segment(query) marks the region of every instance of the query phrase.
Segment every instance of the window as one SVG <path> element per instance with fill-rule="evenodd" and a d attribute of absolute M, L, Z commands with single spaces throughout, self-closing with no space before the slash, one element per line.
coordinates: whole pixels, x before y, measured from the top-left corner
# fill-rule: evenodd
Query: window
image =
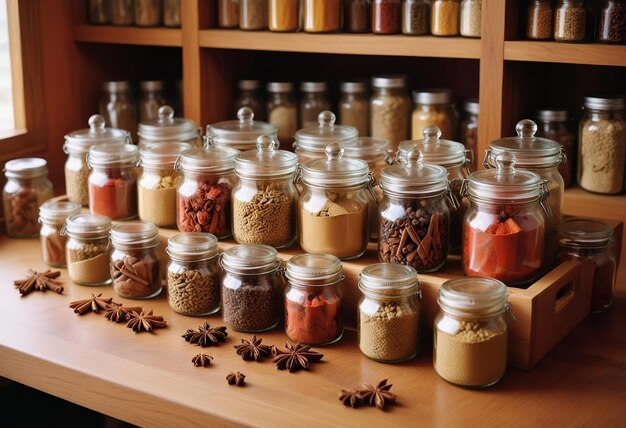
<path fill-rule="evenodd" d="M 15 128 L 13 100 L 12 81 L 11 60 L 9 40 L 9 31 L 7 15 L 7 1 L 0 1 L 0 135 Z"/>

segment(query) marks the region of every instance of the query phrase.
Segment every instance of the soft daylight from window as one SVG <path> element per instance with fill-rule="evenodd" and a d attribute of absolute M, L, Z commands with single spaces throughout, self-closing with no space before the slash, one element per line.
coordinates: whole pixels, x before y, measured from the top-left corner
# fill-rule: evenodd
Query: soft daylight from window
<path fill-rule="evenodd" d="M 7 0 L 0 0 L 0 133 L 13 129 L 15 126 L 14 122 L 13 99 L 11 68 L 11 61 L 9 39 L 9 34 L 7 14 Z"/>

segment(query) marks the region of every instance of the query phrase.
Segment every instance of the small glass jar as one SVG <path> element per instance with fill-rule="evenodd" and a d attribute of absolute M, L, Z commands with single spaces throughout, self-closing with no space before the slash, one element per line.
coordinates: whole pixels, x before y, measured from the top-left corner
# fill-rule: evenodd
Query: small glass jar
<path fill-rule="evenodd" d="M 315 126 L 318 124 L 318 117 L 320 113 L 331 109 L 330 103 L 328 99 L 328 86 L 326 82 L 310 81 L 305 82 L 301 82 L 300 86 L 301 96 L 299 106 L 299 118 L 300 128 Z"/>
<path fill-rule="evenodd" d="M 526 286 L 538 277 L 542 272 L 544 261 L 544 247 L 546 218 L 551 219 L 549 205 L 545 202 L 548 195 L 546 183 L 536 173 L 522 169 L 515 169 L 515 155 L 508 152 L 504 152 L 497 155 L 495 160 L 496 168 L 480 170 L 472 173 L 464 184 L 463 195 L 468 197 L 470 204 L 464 218 L 462 259 L 464 271 L 467 276 L 491 277 L 512 286 Z"/>
<path fill-rule="evenodd" d="M 158 119 L 158 111 L 161 106 L 165 105 L 165 100 L 163 96 L 164 82 L 159 80 L 154 81 L 140 81 L 140 88 L 141 94 L 138 106 L 140 123 Z"/>
<path fill-rule="evenodd" d="M 573 172 L 573 161 L 575 158 L 575 135 L 569 130 L 569 115 L 567 110 L 563 109 L 537 110 L 538 127 L 537 136 L 553 140 L 560 144 L 564 153 L 564 159 L 569 160 L 563 162 L 558 166 L 558 170 L 562 177 L 564 182 L 564 188 L 570 187 L 575 180 Z"/>
<path fill-rule="evenodd" d="M 290 149 L 293 142 L 295 134 L 298 128 L 297 123 L 298 123 L 297 104 L 295 99 L 293 82 L 267 82 L 267 103 L 266 107 L 267 121 L 277 128 L 277 134 L 280 145 L 283 149 Z"/>
<path fill-rule="evenodd" d="M 221 239 L 231 236 L 231 194 L 236 183 L 236 178 L 234 174 L 234 160 L 240 151 L 226 147 L 211 146 L 207 148 L 196 148 L 185 151 L 181 154 L 176 168 L 183 172 L 183 180 L 177 191 L 177 204 L 176 217 L 178 228 L 181 232 L 201 232 L 210 233 Z"/>
<path fill-rule="evenodd" d="M 176 28 L 181 27 L 181 0 L 163 0 L 163 25 L 166 27 Z"/>
<path fill-rule="evenodd" d="M 237 120 L 232 120 L 220 122 L 211 125 L 207 125 L 205 136 L 205 146 L 212 145 L 222 148 L 230 148 L 242 151 L 252 150 L 256 149 L 256 142 L 259 137 L 265 135 L 276 138 L 278 131 L 274 125 L 261 121 L 255 119 L 255 115 L 253 111 L 250 107 L 242 107 L 237 112 Z"/>
<path fill-rule="evenodd" d="M 7 180 L 3 188 L 3 197 L 4 217 L 7 235 L 13 238 L 29 238 L 39 236 L 40 229 L 38 221 L 39 215 L 39 208 L 44 202 L 53 197 L 53 186 L 48 177 L 47 160 L 40 158 L 21 158 L 8 161 L 3 168 Z"/>
<path fill-rule="evenodd" d="M 118 26 L 129 26 L 134 24 L 134 0 L 110 0 L 111 14 L 111 24 Z"/>
<path fill-rule="evenodd" d="M 370 102 L 370 128 L 371 136 L 385 139 L 389 141 L 390 145 L 390 150 L 393 152 L 397 151 L 398 145 L 401 141 L 408 139 L 410 130 L 410 114 L 411 102 L 406 90 L 406 77 L 398 75 L 391 76 L 379 75 L 372 78 L 373 93 Z"/>
<path fill-rule="evenodd" d="M 88 0 L 88 20 L 90 24 L 98 25 L 110 23 L 110 17 L 111 13 L 109 0 Z"/>
<path fill-rule="evenodd" d="M 401 24 L 401 0 L 372 0 L 372 32 L 376 34 L 396 34 L 400 32 Z"/>
<path fill-rule="evenodd" d="M 430 30 L 429 26 L 430 22 L 430 0 L 403 0 L 402 23 L 402 33 L 409 35 L 422 35 L 429 34 Z"/>
<path fill-rule="evenodd" d="M 414 105 L 412 115 L 412 122 L 411 126 L 412 134 L 412 139 L 417 139 L 422 137 L 424 130 L 429 126 L 437 126 L 440 130 L 443 138 L 451 140 L 457 140 L 457 136 L 459 120 L 459 114 L 450 89 L 443 89 L 436 88 L 413 91 L 413 99 Z"/>
<path fill-rule="evenodd" d="M 369 191 L 373 199 L 373 177 L 369 171 L 368 164 L 362 160 L 344 158 L 343 147 L 334 142 L 326 147 L 326 159 L 317 159 L 304 163 L 301 167 L 301 179 L 303 187 L 298 203 L 298 231 L 299 243 L 302 250 L 309 253 L 330 254 L 344 260 L 358 258 L 365 252 L 369 239 Z"/>
<path fill-rule="evenodd" d="M 100 102 L 100 113 L 110 127 L 124 130 L 130 133 L 133 140 L 135 140 L 137 132 L 137 104 L 132 91 L 130 82 L 126 81 L 111 81 L 102 83 L 102 96 Z"/>
<path fill-rule="evenodd" d="M 138 150 L 137 146 L 130 144 L 103 143 L 91 146 L 88 156 L 88 166 L 92 169 L 88 179 L 89 187 L 89 206 L 91 214 L 98 214 L 106 216 L 114 220 L 125 220 L 135 218 L 137 214 L 137 193 L 135 169 L 139 161 Z"/>
<path fill-rule="evenodd" d="M 626 3 L 622 0 L 605 0 L 600 13 L 599 22 L 597 30 L 597 41 L 603 43 L 623 44 L 626 43 Z"/>
<path fill-rule="evenodd" d="M 155 27 L 161 25 L 162 13 L 162 0 L 134 0 L 134 13 L 135 25 L 141 27 Z"/>
<path fill-rule="evenodd" d="M 111 220 L 105 216 L 90 214 L 77 214 L 68 218 L 61 232 L 62 236 L 67 236 L 66 249 L 66 258 L 68 275 L 74 283 L 87 286 L 98 286 L 110 284 L 112 280 L 109 265 L 109 255 L 110 251 L 109 236 L 111 225 Z"/>
<path fill-rule="evenodd" d="M 346 0 L 342 3 L 344 4 L 343 15 L 344 31 L 351 33 L 365 33 L 371 31 L 371 0 Z"/>
<path fill-rule="evenodd" d="M 468 150 L 472 153 L 471 160 L 469 167 L 470 171 L 475 171 L 477 168 L 477 156 L 475 156 L 478 152 L 478 126 L 479 104 L 478 99 L 471 99 L 464 102 L 463 106 L 464 116 L 460 126 L 460 141 L 465 147 Z"/>
<path fill-rule="evenodd" d="M 531 0 L 531 1 L 528 7 L 528 13 L 526 35 L 528 39 L 535 40 L 548 40 L 552 38 L 553 16 L 553 8 L 550 0 Z"/>
<path fill-rule="evenodd" d="M 81 205 L 73 202 L 55 201 L 50 200 L 41 205 L 39 209 L 39 221 L 41 225 L 40 236 L 42 255 L 42 260 L 48 265 L 54 267 L 66 267 L 66 247 L 67 236 L 60 234 L 67 218 L 80 213 L 81 209 Z"/>
<path fill-rule="evenodd" d="M 278 143 L 274 138 L 267 136 L 260 136 L 257 143 L 257 149 L 240 153 L 235 159 L 235 173 L 239 180 L 232 193 L 232 226 L 234 239 L 240 244 L 263 244 L 278 248 L 290 246 L 296 240 L 296 209 L 298 197 L 294 183 L 297 161 L 297 157 L 294 153 L 278 149 Z"/>
<path fill-rule="evenodd" d="M 328 145 L 334 142 L 345 147 L 356 144 L 358 137 L 358 132 L 355 127 L 339 125 L 335 125 L 336 116 L 330 111 L 324 111 L 318 114 L 316 125 L 298 130 L 295 136 L 294 151 L 298 157 L 299 162 L 302 164 L 315 159 L 326 158 L 326 149 Z"/>
<path fill-rule="evenodd" d="M 282 317 L 281 305 L 282 301 L 282 281 L 279 275 L 280 260 L 275 249 L 266 245 L 248 244 L 234 246 L 224 251 L 221 257 L 221 265 L 224 272 L 221 283 L 222 315 L 224 323 L 235 331 L 246 332 L 258 332 L 276 328 Z"/>
<path fill-rule="evenodd" d="M 218 257 L 217 238 L 213 235 L 205 233 L 197 233 L 193 232 L 176 234 L 169 238 L 166 251 L 170 258 L 167 268 L 167 287 L 168 301 L 171 308 L 178 313 L 190 316 L 206 316 L 217 312 L 220 308 L 220 270 L 217 263 Z"/>
<path fill-rule="evenodd" d="M 320 346 L 336 342 L 342 337 L 344 331 L 343 320 L 341 312 L 343 276 L 342 265 L 338 258 L 327 254 L 300 254 L 288 260 L 285 275 L 287 279 L 287 285 L 285 289 L 285 332 L 290 341 L 304 344 Z"/>
<path fill-rule="evenodd" d="M 624 187 L 624 178 L 626 155 L 626 136 L 625 97 L 621 95 L 593 95 L 585 97 L 584 104 L 584 112 L 579 124 L 578 166 L 577 173 L 579 186 L 588 191 L 604 194 L 616 194 L 621 193 Z"/>
<path fill-rule="evenodd" d="M 193 120 L 189 119 L 175 117 L 173 107 L 166 105 L 161 105 L 157 111 L 157 118 L 139 123 L 138 132 L 139 140 L 138 144 L 140 147 L 146 144 L 157 144 L 165 142 L 187 142 L 195 146 L 201 146 L 200 132 Z"/>
<path fill-rule="evenodd" d="M 239 0 L 240 7 L 239 12 L 239 26 L 241 30 L 266 30 L 268 27 L 268 0 Z"/>
<path fill-rule="evenodd" d="M 237 83 L 237 88 L 238 92 L 237 97 L 234 103 L 234 112 L 236 115 L 241 107 L 247 107 L 251 109 L 254 115 L 257 120 L 264 120 L 265 116 L 265 108 L 263 99 L 261 93 L 261 84 L 259 80 L 239 80 Z"/>
<path fill-rule="evenodd" d="M 437 36 L 459 36 L 459 29 L 460 7 L 459 0 L 433 0 L 432 4 L 431 23 L 431 34 Z"/>
<path fill-rule="evenodd" d="M 473 278 L 459 278 L 446 281 L 440 288 L 438 302 L 440 310 L 434 321 L 433 354 L 434 371 L 445 380 L 456 385 L 473 388 L 486 387 L 496 383 L 505 375 L 507 364 L 508 327 L 504 317 L 505 312 L 512 318 L 507 300 L 507 288 L 502 282 L 490 278 L 477 277 Z"/>
<path fill-rule="evenodd" d="M 338 31 L 341 27 L 341 0 L 304 0 L 304 31 L 314 33 L 325 33 Z"/>
<path fill-rule="evenodd" d="M 421 311 L 420 297 L 421 293 L 416 270 L 411 267 L 389 263 L 380 263 L 366 266 L 359 275 L 359 288 L 362 294 L 358 304 L 358 335 L 359 348 L 364 355 L 376 361 L 394 363 L 406 361 L 415 357 L 419 350 L 419 323 Z"/>
<path fill-rule="evenodd" d="M 570 260 L 578 261 L 589 260 L 594 262 L 595 268 L 590 309 L 592 313 L 600 313 L 608 311 L 612 306 L 614 297 L 616 266 L 616 259 L 614 251 L 614 234 L 613 229 L 603 222 L 598 220 L 578 217 L 572 217 L 565 220 L 560 228 L 560 241 L 558 257 L 559 263 Z"/>
<path fill-rule="evenodd" d="M 554 40 L 558 42 L 580 42 L 585 40 L 586 36 L 586 31 L 587 11 L 582 0 L 560 0 L 555 8 L 554 25 Z"/>
<path fill-rule="evenodd" d="M 113 249 L 110 259 L 110 267 L 113 280 L 113 289 L 118 296 L 131 299 L 147 299 L 159 295 L 162 289 L 161 263 L 158 254 L 157 248 L 160 244 L 159 229 L 151 223 L 139 221 L 114 224 L 111 230 L 111 244 Z"/>
<path fill-rule="evenodd" d="M 300 0 L 269 0 L 269 30 L 277 32 L 292 32 L 300 30 Z"/>
<path fill-rule="evenodd" d="M 460 7 L 460 32 L 461 36 L 479 38 L 481 35 L 482 11 L 482 0 L 462 0 Z"/>
<path fill-rule="evenodd" d="M 219 28 L 238 28 L 240 23 L 239 16 L 240 0 L 218 0 L 217 4 L 218 18 L 217 22 Z"/>
<path fill-rule="evenodd" d="M 367 136 L 371 133 L 369 132 L 370 120 L 370 110 L 367 83 L 363 81 L 347 81 L 340 84 L 341 95 L 338 105 L 338 118 L 339 124 L 354 127 L 360 136 Z"/>

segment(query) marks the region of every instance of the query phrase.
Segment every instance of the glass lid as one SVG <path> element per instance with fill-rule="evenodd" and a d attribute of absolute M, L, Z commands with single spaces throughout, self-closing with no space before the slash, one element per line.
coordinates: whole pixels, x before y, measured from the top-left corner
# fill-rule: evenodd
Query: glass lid
<path fill-rule="evenodd" d="M 172 236 L 168 239 L 167 251 L 170 256 L 190 256 L 210 258 L 217 255 L 218 250 L 217 243 L 217 239 L 213 234 L 197 232 L 187 232 L 183 233 L 179 233 Z"/>
<path fill-rule="evenodd" d="M 458 311 L 463 312 L 468 310 L 474 313 L 484 315 L 495 314 L 503 312 L 506 308 L 507 288 L 505 284 L 498 280 L 486 277 L 464 277 L 449 280 L 443 283 L 439 291 L 438 303 L 444 310 L 453 312 Z"/>
<path fill-rule="evenodd" d="M 235 173 L 240 177 L 253 179 L 258 178 L 277 177 L 295 173 L 297 164 L 297 154 L 284 150 L 280 150 L 278 140 L 273 136 L 263 135 L 258 137 L 255 150 L 249 150 L 241 153 L 236 157 L 235 164 Z"/>
<path fill-rule="evenodd" d="M 174 111 L 172 107 L 163 104 L 158 110 L 157 119 L 151 120 L 144 122 L 138 124 L 138 134 L 140 138 L 144 140 L 155 141 L 173 140 L 186 141 L 197 138 L 198 132 L 195 122 L 189 119 L 179 118 L 174 117 Z"/>
<path fill-rule="evenodd" d="M 137 163 L 139 159 L 138 151 L 138 147 L 132 144 L 108 143 L 101 143 L 90 147 L 87 157 L 87 162 L 89 166 L 104 166 L 114 164 L 120 164 Z"/>
<path fill-rule="evenodd" d="M 32 157 L 33 158 L 24 158 L 14 159 L 7 162 L 4 167 L 5 176 L 8 178 L 21 178 L 26 179 L 31 178 L 35 178 L 43 176 L 48 173 L 47 162 L 45 159 Z"/>
<path fill-rule="evenodd" d="M 433 192 L 446 190 L 448 186 L 448 172 L 444 167 L 437 165 L 424 163 L 424 158 L 420 150 L 415 148 L 410 150 L 406 157 L 406 163 L 389 166 L 383 169 L 381 173 L 381 187 L 384 191 L 394 193 L 412 193 L 416 191 L 427 192 Z"/>
<path fill-rule="evenodd" d="M 64 151 L 67 153 L 72 152 L 87 153 L 91 145 L 102 143 L 111 142 L 124 143 L 129 142 L 130 135 L 126 130 L 115 128 L 107 128 L 104 118 L 100 114 L 91 115 L 88 121 L 89 128 L 73 131 L 65 136 Z"/>
<path fill-rule="evenodd" d="M 358 136 L 358 130 L 354 127 L 350 126 L 336 125 L 336 118 L 335 114 L 329 111 L 324 111 L 318 114 L 318 125 L 300 129 L 296 133 L 294 147 L 301 150 L 323 153 L 329 143 L 337 143 L 344 146 L 356 143 Z"/>
<path fill-rule="evenodd" d="M 211 173 L 229 172 L 233 170 L 235 165 L 235 160 L 240 152 L 234 148 L 224 147 L 210 146 L 208 147 L 194 148 L 183 151 L 176 162 L 176 168 L 184 172 L 191 172 L 202 173 L 213 172 Z"/>
<path fill-rule="evenodd" d="M 329 186 L 333 187 L 337 186 L 346 187 L 363 184 L 369 181 L 369 165 L 363 160 L 344 157 L 344 149 L 339 143 L 332 143 L 325 147 L 326 158 L 315 159 L 307 162 L 302 166 L 302 181 L 307 184 L 321 186 Z"/>
<path fill-rule="evenodd" d="M 70 234 L 92 233 L 99 236 L 104 235 L 108 235 L 112 223 L 110 217 L 89 213 L 85 213 L 83 214 L 78 214 L 70 216 L 66 221 L 64 231 Z"/>
<path fill-rule="evenodd" d="M 344 156 L 348 158 L 354 158 L 366 161 L 375 160 L 382 158 L 386 159 L 389 155 L 389 142 L 387 139 L 374 137 L 359 137 L 355 143 L 343 147 L 344 149 Z"/>
<path fill-rule="evenodd" d="M 150 144 L 142 146 L 139 151 L 141 162 L 141 166 L 154 167 L 169 167 L 174 164 L 179 157 L 180 154 L 186 150 L 193 148 L 193 144 L 186 142 L 164 142 L 166 143 Z"/>
<path fill-rule="evenodd" d="M 81 205 L 75 202 L 63 201 L 57 201 L 49 200 L 42 204 L 39 209 L 40 219 L 53 222 L 58 221 L 63 222 L 67 218 L 73 215 L 79 214 L 81 211 Z"/>
<path fill-rule="evenodd" d="M 588 218 L 572 217 L 564 220 L 559 229 L 561 245 L 587 247 L 600 247 L 607 246 L 613 243 L 614 230 L 607 224 L 601 221 Z"/>
<path fill-rule="evenodd" d="M 417 271 L 413 267 L 394 263 L 377 263 L 368 266 L 363 269 L 359 275 L 359 286 L 364 291 L 383 291 L 388 290 L 390 293 L 394 291 L 400 292 L 404 290 L 417 290 L 419 286 Z"/>
<path fill-rule="evenodd" d="M 288 260 L 285 274 L 287 278 L 293 281 L 305 281 L 315 280 L 319 285 L 323 285 L 324 281 L 334 281 L 340 278 L 342 271 L 342 265 L 340 259 L 333 255 L 321 254 L 302 254 L 293 257 Z"/>
<path fill-rule="evenodd" d="M 406 157 L 409 151 L 414 148 L 418 149 L 421 153 L 425 163 L 434 164 L 445 166 L 454 165 L 459 163 L 463 164 L 470 161 L 470 159 L 466 159 L 466 155 L 471 153 L 461 143 L 449 140 L 441 139 L 441 130 L 436 126 L 430 125 L 423 130 L 423 139 L 402 141 L 399 145 L 397 157 L 397 163 L 405 163 Z"/>
<path fill-rule="evenodd" d="M 266 273 L 278 269 L 278 254 L 275 248 L 268 245 L 260 244 L 240 244 L 227 249 L 222 253 L 221 260 L 221 264 L 224 269 L 236 273 L 243 273 L 255 271 L 253 273 Z"/>
<path fill-rule="evenodd" d="M 207 125 L 206 134 L 212 143 L 218 145 L 230 145 L 242 150 L 253 150 L 256 146 L 256 142 L 259 136 L 264 135 L 277 136 L 277 127 L 268 123 L 254 120 L 254 113 L 252 109 L 248 107 L 241 107 L 237 112 L 237 120 L 222 121 L 211 125 Z"/>

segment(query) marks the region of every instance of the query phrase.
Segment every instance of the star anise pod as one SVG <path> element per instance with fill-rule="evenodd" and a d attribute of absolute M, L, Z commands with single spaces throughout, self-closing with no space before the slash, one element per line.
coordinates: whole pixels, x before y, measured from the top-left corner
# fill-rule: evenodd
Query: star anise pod
<path fill-rule="evenodd" d="M 141 313 L 142 309 L 141 307 L 129 307 L 114 303 L 108 306 L 104 315 L 106 318 L 113 322 L 119 323 L 124 322 L 128 320 L 133 312 Z"/>
<path fill-rule="evenodd" d="M 162 316 L 153 315 L 153 311 L 146 312 L 142 310 L 140 313 L 133 311 L 128 318 L 127 327 L 130 328 L 137 333 L 143 330 L 150 332 L 152 332 L 153 328 L 161 328 L 166 327 L 167 323 L 164 320 Z"/>
<path fill-rule="evenodd" d="M 272 352 L 272 346 L 262 344 L 262 339 L 260 338 L 257 339 L 254 334 L 250 340 L 241 339 L 241 345 L 235 345 L 236 353 L 241 356 L 243 360 L 249 361 L 252 360 L 259 361 L 263 358 L 269 356 Z"/>
<path fill-rule="evenodd" d="M 361 405 L 363 401 L 362 392 L 358 387 L 356 388 L 352 388 L 347 390 L 343 389 L 338 399 L 342 401 L 344 405 L 349 406 L 355 408 Z"/>
<path fill-rule="evenodd" d="M 286 342 L 286 349 L 275 347 L 274 350 L 274 357 L 273 362 L 277 364 L 277 368 L 280 370 L 286 369 L 290 372 L 294 372 L 300 368 L 304 369 L 308 369 L 311 363 L 321 361 L 323 354 L 310 350 L 311 346 L 298 343 L 291 345 Z"/>
<path fill-rule="evenodd" d="M 222 326 L 213 328 L 205 321 L 203 325 L 199 326 L 199 330 L 188 329 L 186 333 L 182 337 L 188 342 L 204 347 L 210 346 L 224 341 L 228 335 L 226 327 Z"/>
<path fill-rule="evenodd" d="M 381 410 L 385 407 L 387 403 L 394 404 L 397 398 L 397 396 L 389 391 L 393 384 L 387 384 L 387 378 L 378 383 L 376 387 L 375 387 L 370 384 L 365 384 L 358 387 L 358 388 L 361 393 L 363 402 L 367 403 L 371 406 L 375 406 Z"/>
<path fill-rule="evenodd" d="M 90 311 L 97 313 L 100 309 L 107 310 L 112 303 L 113 305 L 112 298 L 102 298 L 102 293 L 96 295 L 92 293 L 92 297 L 88 299 L 81 300 L 75 301 L 70 303 L 69 307 L 75 310 L 73 311 L 80 315 Z"/>
<path fill-rule="evenodd" d="M 227 381 L 229 385 L 243 386 L 245 382 L 245 375 L 239 372 L 230 372 L 226 377 Z"/>
<path fill-rule="evenodd" d="M 14 284 L 18 289 L 21 295 L 23 296 L 34 290 L 45 291 L 49 289 L 58 293 L 62 293 L 63 289 L 61 281 L 55 280 L 60 276 L 61 272 L 48 270 L 40 273 L 29 268 L 28 273 L 29 277 L 22 280 L 15 280 Z"/>
<path fill-rule="evenodd" d="M 197 355 L 193 357 L 191 361 L 196 367 L 200 367 L 200 366 L 204 367 L 208 366 L 213 358 L 212 356 L 202 353 L 198 353 Z"/>

